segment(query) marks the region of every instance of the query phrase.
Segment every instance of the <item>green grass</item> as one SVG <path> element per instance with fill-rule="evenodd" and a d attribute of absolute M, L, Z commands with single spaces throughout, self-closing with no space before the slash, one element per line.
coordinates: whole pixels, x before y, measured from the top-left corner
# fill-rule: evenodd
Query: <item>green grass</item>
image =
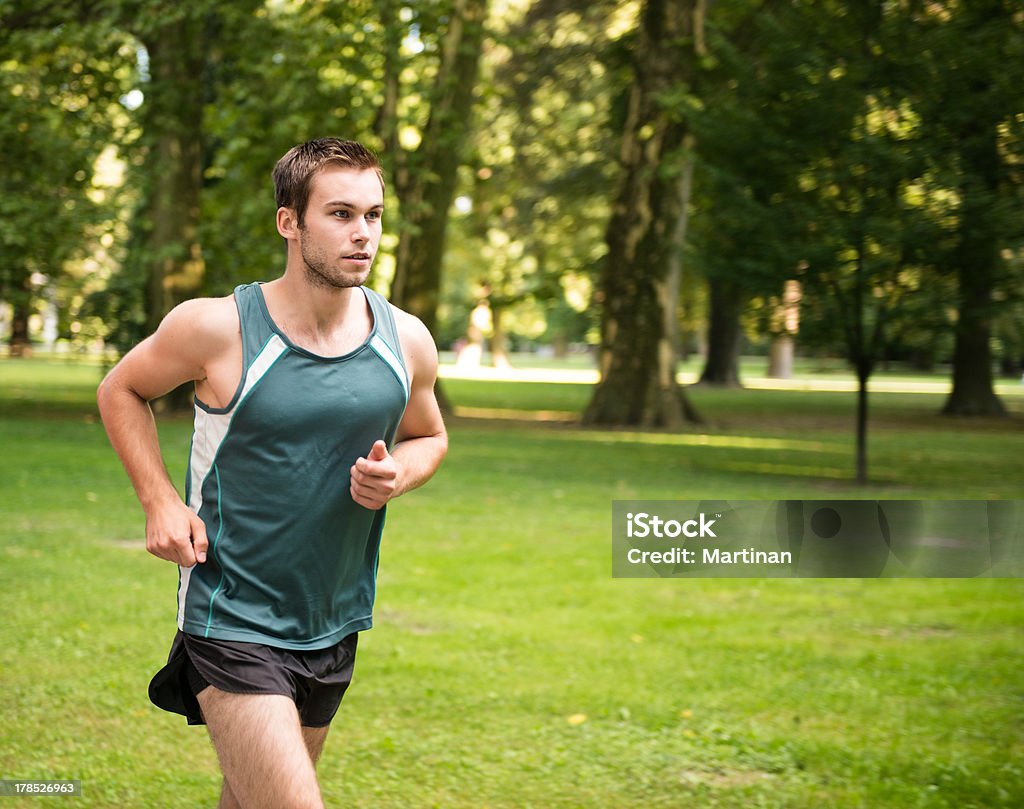
<path fill-rule="evenodd" d="M 374 807 L 1017 807 L 1024 802 L 1024 659 L 1024 583 L 1016 580 L 617 580 L 610 578 L 610 507 L 612 498 L 1019 498 L 1024 472 L 1023 398 L 1006 396 L 1015 417 L 1007 421 L 949 421 L 935 415 L 942 398 L 934 394 L 872 395 L 872 486 L 852 487 L 852 395 L 844 393 L 690 390 L 708 424 L 678 434 L 589 429 L 546 421 L 454 418 L 450 454 L 438 478 L 392 507 L 381 560 L 376 628 L 362 637 L 355 679 L 327 743 L 319 772 L 328 804 Z M 172 637 L 176 570 L 144 553 L 141 513 L 91 405 L 97 368 L 57 362 L 0 362 L 0 592 L 0 685 L 4 698 L 0 778 L 82 778 L 82 807 L 212 807 L 220 777 L 205 732 L 149 705 L 144 692 Z M 479 410 L 571 411 L 586 403 L 586 385 L 449 380 L 445 388 L 457 405 Z M 163 419 L 160 432 L 172 474 L 182 479 L 190 429 L 188 418 Z M 31 806 L 66 805 L 56 799 L 32 798 Z"/>
<path fill-rule="evenodd" d="M 486 464 L 503 464 L 509 439 L 516 448 L 506 461 L 520 468 L 531 463 L 540 479 L 550 475 L 555 484 L 566 479 L 568 470 L 585 472 L 579 481 L 587 498 L 597 491 L 612 492 L 621 499 L 632 497 L 677 499 L 811 497 L 963 499 L 1019 498 L 1024 474 L 1024 388 L 1004 397 L 1011 419 L 954 420 L 938 415 L 945 397 L 935 393 L 875 393 L 870 396 L 869 459 L 870 487 L 853 487 L 855 393 L 825 391 L 735 390 L 689 387 L 688 396 L 706 421 L 679 434 L 617 430 L 597 430 L 544 422 L 529 424 L 514 420 L 475 420 L 467 424 L 474 434 L 473 454 L 498 442 Z M 581 412 L 589 399 L 591 386 L 581 384 L 445 379 L 444 388 L 456 406 L 477 413 L 518 414 L 525 418 L 541 410 L 554 417 Z M 557 446 L 559 463 L 552 466 L 549 452 Z"/>

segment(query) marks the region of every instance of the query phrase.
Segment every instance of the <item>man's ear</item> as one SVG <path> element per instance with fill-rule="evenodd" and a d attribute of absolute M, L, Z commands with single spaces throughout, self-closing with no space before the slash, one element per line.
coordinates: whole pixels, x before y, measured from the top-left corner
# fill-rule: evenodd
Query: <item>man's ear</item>
<path fill-rule="evenodd" d="M 286 207 L 281 207 L 277 210 L 276 217 L 276 224 L 279 234 L 286 240 L 298 238 L 299 225 L 296 213 L 293 209 Z"/>

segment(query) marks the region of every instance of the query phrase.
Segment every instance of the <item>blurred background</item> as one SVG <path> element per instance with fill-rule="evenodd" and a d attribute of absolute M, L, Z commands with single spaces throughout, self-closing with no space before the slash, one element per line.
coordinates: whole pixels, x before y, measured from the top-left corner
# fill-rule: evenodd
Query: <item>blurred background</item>
<path fill-rule="evenodd" d="M 602 378 L 583 414 L 592 423 L 671 425 L 687 420 L 687 401 L 673 386 L 677 361 L 691 361 L 695 378 L 713 385 L 742 385 L 739 356 L 763 357 L 763 375 L 786 378 L 796 358 L 838 359 L 865 381 L 879 365 L 940 373 L 953 383 L 944 410 L 968 415 L 1005 413 L 994 383 L 1024 374 L 1024 138 L 1024 11 L 1014 2 L 695 0 L 578 3 L 564 0 L 296 1 L 16 0 L 0 3 L 0 155 L 0 337 L 10 358 L 36 350 L 117 355 L 148 334 L 173 305 L 190 296 L 228 294 L 237 283 L 275 277 L 283 268 L 269 171 L 294 143 L 328 134 L 361 140 L 381 153 L 388 189 L 385 244 L 370 283 L 428 323 L 440 347 L 463 365 L 514 366 L 517 357 L 586 357 Z"/>

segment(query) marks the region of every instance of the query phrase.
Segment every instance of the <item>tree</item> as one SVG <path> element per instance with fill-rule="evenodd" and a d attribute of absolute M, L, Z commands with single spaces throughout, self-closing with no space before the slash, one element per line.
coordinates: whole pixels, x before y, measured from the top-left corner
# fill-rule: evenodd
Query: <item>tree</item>
<path fill-rule="evenodd" d="M 799 278 L 809 301 L 805 331 L 841 345 L 857 376 L 856 473 L 859 482 L 867 481 L 868 380 L 885 352 L 888 325 L 923 284 L 935 261 L 929 251 L 942 240 L 935 203 L 941 198 L 926 175 L 927 151 L 920 113 L 914 109 L 916 40 L 912 14 L 903 6 L 875 1 L 854 6 L 822 0 L 808 3 L 734 4 L 733 19 L 715 49 L 721 56 L 716 85 L 729 91 L 696 119 L 701 145 L 703 192 L 711 207 L 701 223 L 699 243 L 714 297 L 719 289 L 725 302 L 712 308 L 712 327 L 728 334 L 747 295 L 775 295 L 786 279 Z M 723 338 L 722 357 L 709 357 L 709 368 L 728 369 L 732 346 Z"/>
<path fill-rule="evenodd" d="M 142 110 L 142 124 L 145 167 L 143 203 L 136 226 L 145 234 L 144 245 L 128 259 L 141 265 L 146 292 L 144 333 L 152 333 L 169 310 L 184 300 L 197 296 L 202 290 L 204 265 L 199 237 L 203 158 L 204 76 L 209 45 L 205 33 L 207 14 L 195 4 L 182 4 L 173 12 L 155 13 L 152 18 L 135 20 L 136 34 L 146 49 L 149 73 Z"/>
<path fill-rule="evenodd" d="M 889 318 L 918 290 L 927 271 L 927 245 L 937 239 L 938 231 L 921 189 L 921 177 L 926 165 L 921 118 L 908 103 L 907 88 L 898 77 L 898 67 L 907 56 L 905 15 L 880 3 L 865 4 L 850 12 L 841 29 L 826 30 L 817 49 L 817 74 L 808 74 L 814 90 L 809 94 L 836 124 L 803 154 L 806 161 L 788 211 L 797 221 L 806 222 L 800 279 L 827 318 L 833 320 L 843 336 L 845 351 L 858 379 L 856 426 L 856 481 L 867 484 L 868 381 L 884 354 Z"/>
<path fill-rule="evenodd" d="M 475 129 L 459 185 L 463 210 L 454 215 L 445 265 L 445 301 L 447 311 L 462 317 L 461 329 L 469 313 L 465 302 L 486 288 L 499 353 L 504 329 L 535 340 L 545 333 L 563 351 L 569 339 L 580 343 L 597 322 L 590 310 L 594 268 L 603 253 L 602 235 L 607 222 L 608 189 L 616 174 L 609 158 L 614 139 L 607 122 L 615 83 L 612 73 L 619 32 L 612 21 L 618 6 L 606 0 L 585 6 L 563 0 L 545 0 L 531 4 L 525 14 L 493 20 L 482 62 Z"/>
<path fill-rule="evenodd" d="M 666 0 L 648 0 L 642 5 L 632 58 L 633 74 L 621 143 L 621 178 L 605 234 L 606 251 L 599 287 L 602 310 L 601 379 L 584 414 L 584 423 L 679 427 L 687 417 L 695 417 L 676 381 L 677 353 L 666 321 L 677 319 L 678 298 L 673 296 L 667 273 L 676 252 L 680 251 L 678 224 L 685 211 L 686 165 L 688 155 L 684 145 L 690 129 L 680 104 L 681 80 L 693 73 L 693 41 L 703 23 L 694 2 L 677 3 Z"/>
<path fill-rule="evenodd" d="M 334 135 L 377 145 L 374 131 L 375 103 L 381 94 L 382 55 L 366 45 L 384 34 L 369 8 L 322 1 L 274 4 L 246 13 L 233 4 L 222 5 L 213 21 L 208 52 L 206 96 L 216 102 L 206 104 L 204 120 L 204 162 L 200 232 L 205 268 L 204 292 L 226 296 L 240 283 L 262 280 L 283 267 L 284 249 L 274 227 L 275 202 L 270 172 L 278 159 L 292 146 L 315 137 Z M 383 292 L 389 279 L 381 277 L 382 255 L 370 282 Z M 391 236 L 394 207 L 390 188 L 384 222 Z"/>
<path fill-rule="evenodd" d="M 801 228 L 786 205 L 808 153 L 815 150 L 821 138 L 832 138 L 836 125 L 843 125 L 825 105 L 817 86 L 807 79 L 822 76 L 818 25 L 835 25 L 833 9 L 818 3 L 803 8 L 784 0 L 725 0 L 717 4 L 708 21 L 709 65 L 698 74 L 697 93 L 703 102 L 692 120 L 698 145 L 697 198 L 692 244 L 693 263 L 705 276 L 709 288 L 707 354 L 700 378 L 702 385 L 739 386 L 739 355 L 743 338 L 742 317 L 752 301 L 777 296 L 796 269 Z"/>
<path fill-rule="evenodd" d="M 255 0 L 226 4 L 203 2 L 169 5 L 159 0 L 60 0 L 39 6 L 14 2 L 0 8 L 4 23 L 28 30 L 45 30 L 75 20 L 128 34 L 136 40 L 144 99 L 134 118 L 141 135 L 128 155 L 132 170 L 127 184 L 138 192 L 127 257 L 105 300 L 94 299 L 95 308 L 116 322 L 119 346 L 126 349 L 152 329 L 176 302 L 196 294 L 229 292 L 236 283 L 265 275 L 268 264 L 281 261 L 274 248 L 269 170 L 276 158 L 298 141 L 331 132 L 385 146 L 384 163 L 400 203 L 390 208 L 400 268 L 394 283 L 394 297 L 434 326 L 447 219 L 464 142 L 470 129 L 477 66 L 484 39 L 485 0 L 463 0 L 420 7 L 384 0 L 351 6 L 321 1 L 268 4 Z M 365 47 L 373 36 L 384 37 L 384 52 Z"/>
<path fill-rule="evenodd" d="M 954 202 L 949 212 L 953 227 L 948 247 L 936 262 L 956 277 L 958 286 L 953 361 L 953 389 L 942 410 L 947 415 L 1005 415 L 1005 408 L 993 390 L 992 327 L 1007 289 L 1018 283 L 1002 253 L 1019 246 L 1024 238 L 1024 186 L 1021 111 L 1024 107 L 1024 83 L 1018 66 L 1024 62 L 1024 17 L 1018 4 L 1001 0 L 981 0 L 969 3 L 934 3 L 919 12 L 921 89 L 915 100 L 931 143 L 932 171 L 938 182 L 950 188 Z"/>
<path fill-rule="evenodd" d="M 739 360 L 742 342 L 741 318 L 749 298 L 749 289 L 736 279 L 712 275 L 708 280 L 709 289 L 708 304 L 707 349 L 704 366 L 699 377 L 699 383 L 727 387 L 740 387 Z"/>
<path fill-rule="evenodd" d="M 96 162 L 109 142 L 120 134 L 118 99 L 126 90 L 131 49 L 125 38 L 110 30 L 79 25 L 73 21 L 57 26 L 54 21 L 27 16 L 4 18 L 8 26 L 2 41 L 5 53 L 0 70 L 0 144 L 6 167 L 0 179 L 0 297 L 12 306 L 11 356 L 19 356 L 29 351 L 29 322 L 40 297 L 51 297 L 67 262 L 88 253 L 91 236 L 113 217 L 95 177 Z"/>
<path fill-rule="evenodd" d="M 488 5 L 487 0 L 455 0 L 446 20 L 439 62 L 430 92 L 429 113 L 416 147 L 403 149 L 398 130 L 397 110 L 400 62 L 396 55 L 394 36 L 387 41 L 389 48 L 386 66 L 384 104 L 379 118 L 378 131 L 395 163 L 392 173 L 402 212 L 402 230 L 396 256 L 396 271 L 391 290 L 392 301 L 421 319 L 433 334 L 437 329 L 437 309 L 440 296 L 442 262 L 445 249 L 449 215 L 464 147 L 471 130 L 471 115 Z M 385 1 L 382 20 L 386 32 L 393 30 L 395 3 Z"/>
<path fill-rule="evenodd" d="M 77 30 L 134 39 L 142 68 L 144 99 L 141 108 L 142 137 L 133 144 L 141 148 L 128 156 L 136 171 L 130 181 L 139 188 L 141 202 L 133 219 L 126 266 L 113 286 L 120 293 L 107 303 L 92 302 L 96 311 L 105 311 L 120 323 L 114 336 L 124 349 L 152 330 L 173 305 L 200 292 L 203 266 L 198 237 L 202 175 L 202 128 L 205 93 L 207 26 L 216 4 L 200 3 L 169 5 L 158 0 L 126 0 L 120 3 L 99 3 L 92 0 L 69 0 L 27 9 L 16 3 L 4 10 L 4 22 L 13 29 L 38 34 L 50 30 L 60 42 Z M 94 142 L 104 146 L 112 139 L 108 133 L 93 132 Z"/>

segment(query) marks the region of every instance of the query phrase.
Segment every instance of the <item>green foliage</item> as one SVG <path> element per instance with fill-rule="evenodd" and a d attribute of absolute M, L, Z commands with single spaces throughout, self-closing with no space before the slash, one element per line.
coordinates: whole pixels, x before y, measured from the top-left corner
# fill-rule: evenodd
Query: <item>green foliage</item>
<path fill-rule="evenodd" d="M 777 293 L 797 262 L 794 247 L 800 224 L 784 212 L 780 206 L 807 149 L 812 148 L 819 133 L 829 130 L 827 107 L 812 115 L 809 104 L 793 102 L 806 97 L 807 67 L 802 35 L 786 27 L 780 11 L 744 1 L 715 7 L 708 20 L 708 46 L 714 60 L 705 63 L 697 78 L 703 103 L 692 119 L 697 138 L 697 208 L 693 219 L 690 260 L 705 276 L 740 281 L 751 294 Z"/>
<path fill-rule="evenodd" d="M 270 173 L 278 158 L 291 147 L 310 138 L 331 135 L 371 141 L 374 111 L 379 102 L 381 62 L 377 50 L 369 46 L 381 31 L 371 15 L 371 4 L 303 3 L 257 8 L 254 13 L 223 16 L 214 34 L 210 58 L 209 103 L 206 110 L 206 149 L 201 236 L 206 267 L 205 287 L 209 294 L 227 295 L 238 284 L 279 275 L 284 263 L 284 246 L 274 227 L 275 203 Z"/>
<path fill-rule="evenodd" d="M 842 348 L 854 362 L 893 353 L 882 339 L 873 347 L 870 334 L 873 323 L 887 319 L 899 353 L 917 353 L 928 362 L 950 357 L 952 325 L 958 317 L 957 286 L 948 278 L 957 267 L 984 260 L 962 249 L 968 233 L 988 241 L 977 250 L 1015 255 L 1021 245 L 1022 198 L 1020 110 L 1021 19 L 1003 2 L 984 7 L 953 3 L 909 4 L 816 2 L 764 4 L 741 1 L 717 4 L 710 17 L 709 48 L 714 58 L 700 76 L 701 111 L 693 119 L 698 132 L 700 210 L 694 220 L 693 259 L 709 277 L 735 279 L 761 300 L 778 293 L 784 280 L 798 276 L 806 283 L 800 340 L 808 348 Z M 963 150 L 988 138 L 997 146 L 1000 182 L 989 185 Z M 991 313 L 1020 285 L 1019 262 L 1002 262 L 992 280 Z M 963 216 L 978 210 L 982 224 Z"/>
<path fill-rule="evenodd" d="M 626 14 L 616 3 L 571 4 L 538 1 L 521 16 L 495 22 L 493 38 L 485 53 L 477 124 L 470 164 L 463 174 L 460 192 L 472 203 L 471 211 L 452 219 L 452 247 L 446 259 L 447 310 L 461 313 L 452 328 L 457 332 L 465 328 L 464 303 L 485 287 L 492 302 L 511 311 L 510 331 L 531 339 L 539 336 L 531 313 L 539 312 L 556 339 L 583 340 L 596 324 L 596 311 L 590 308 L 594 276 L 605 249 L 603 234 L 617 172 L 614 130 L 609 122 L 615 97 L 623 91 L 610 66 L 623 32 L 612 25 L 616 14 Z"/>
<path fill-rule="evenodd" d="M 686 331 L 703 329 L 706 279 L 733 280 L 762 307 L 747 323 L 766 330 L 771 319 L 768 303 L 786 279 L 802 273 L 808 282 L 801 344 L 816 351 L 840 350 L 835 290 L 820 281 L 854 284 L 858 245 L 863 242 L 871 301 L 887 301 L 888 356 L 919 356 L 924 363 L 948 360 L 958 316 L 956 268 L 964 263 L 964 232 L 981 233 L 998 253 L 987 310 L 1003 359 L 1016 363 L 1024 201 L 1021 178 L 1021 20 L 1010 0 L 981 3 L 863 3 L 720 0 L 707 6 L 706 49 L 659 97 L 663 110 L 695 132 L 697 167 L 682 292 Z M 3 2 L 3 107 L 0 130 L 5 155 L 1 295 L 34 305 L 55 297 L 66 334 L 73 321 L 126 347 L 145 332 L 147 247 L 153 225 L 148 112 L 159 78 L 146 62 L 145 42 L 185 19 L 198 30 L 205 61 L 196 78 L 202 94 L 202 190 L 199 229 L 205 294 L 226 294 L 238 283 L 278 273 L 284 250 L 274 230 L 270 168 L 285 149 L 309 137 L 329 133 L 358 138 L 382 150 L 389 187 L 385 248 L 372 283 L 384 290 L 392 280 L 399 235 L 413 231 L 420 203 L 395 193 L 420 166 L 452 4 L 385 0 L 168 4 L 159 0 L 68 1 L 55 3 Z M 620 173 L 619 137 L 628 109 L 639 6 L 610 0 L 588 4 L 536 0 L 493 8 L 475 90 L 472 138 L 455 193 L 471 204 L 453 211 L 445 263 L 441 330 L 446 342 L 460 333 L 474 298 L 486 287 L 514 337 L 532 339 L 595 339 L 594 282 L 605 254 L 604 233 Z M 96 189 L 95 159 L 112 143 L 129 170 L 121 187 Z M 148 102 L 130 111 L 116 102 L 131 89 L 144 91 Z M 999 158 L 989 182 L 982 177 L 982 146 Z"/>
<path fill-rule="evenodd" d="M 5 167 L 0 179 L 0 298 L 14 306 L 16 317 L 30 313 L 47 298 L 63 306 L 65 320 L 74 317 L 90 280 L 69 269 L 69 261 L 89 259 L 97 266 L 108 260 L 100 242 L 115 230 L 119 199 L 111 180 L 97 172 L 101 154 L 125 132 L 125 115 L 117 101 L 130 87 L 134 54 L 127 37 L 102 27 L 70 24 L 57 28 L 6 32 L 3 41 L 4 53 L 0 60 L 0 145 Z"/>

